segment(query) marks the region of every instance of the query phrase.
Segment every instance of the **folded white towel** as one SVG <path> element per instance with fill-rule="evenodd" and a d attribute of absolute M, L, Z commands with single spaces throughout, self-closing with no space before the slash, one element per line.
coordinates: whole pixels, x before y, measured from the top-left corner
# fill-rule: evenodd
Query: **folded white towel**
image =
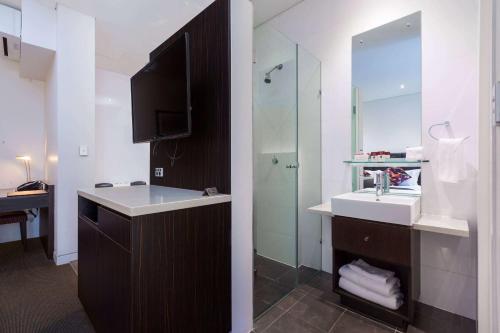
<path fill-rule="evenodd" d="M 394 272 L 375 267 L 370 265 L 363 260 L 359 259 L 347 265 L 352 269 L 352 270 L 370 279 L 383 283 L 387 283 L 389 279 L 393 277 L 395 273 Z"/>
<path fill-rule="evenodd" d="M 416 161 L 417 160 L 422 160 L 424 159 L 423 152 L 423 147 L 421 146 L 417 146 L 419 147 L 407 147 L 406 150 L 406 160 Z"/>
<path fill-rule="evenodd" d="M 392 277 L 388 278 L 386 282 L 375 281 L 372 279 L 368 278 L 363 275 L 356 272 L 349 267 L 349 265 L 343 265 L 339 270 L 339 274 L 349 280 L 367 289 L 377 293 L 383 296 L 391 296 L 400 293 L 400 281 L 397 277 Z"/>
<path fill-rule="evenodd" d="M 458 183 L 466 178 L 466 168 L 464 148 L 464 144 L 465 138 L 458 138 L 456 139 L 439 139 L 437 159 L 438 157 L 438 179 L 443 182 L 452 183 Z"/>
<path fill-rule="evenodd" d="M 403 303 L 403 296 L 401 293 L 396 295 L 388 296 L 383 296 L 369 290 L 360 286 L 353 282 L 343 277 L 341 277 L 339 281 L 339 287 L 355 295 L 365 299 L 393 310 L 397 310 Z"/>

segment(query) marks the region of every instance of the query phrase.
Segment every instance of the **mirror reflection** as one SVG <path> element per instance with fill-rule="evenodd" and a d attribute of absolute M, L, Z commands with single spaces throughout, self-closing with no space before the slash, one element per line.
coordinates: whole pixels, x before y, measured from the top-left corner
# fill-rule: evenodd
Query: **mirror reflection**
<path fill-rule="evenodd" d="M 385 171 L 389 176 L 391 194 L 420 194 L 421 181 L 419 161 L 421 150 L 421 14 L 418 12 L 352 37 L 352 144 L 353 160 L 374 162 L 354 169 L 353 190 L 374 190 L 374 180 L 377 170 Z"/>

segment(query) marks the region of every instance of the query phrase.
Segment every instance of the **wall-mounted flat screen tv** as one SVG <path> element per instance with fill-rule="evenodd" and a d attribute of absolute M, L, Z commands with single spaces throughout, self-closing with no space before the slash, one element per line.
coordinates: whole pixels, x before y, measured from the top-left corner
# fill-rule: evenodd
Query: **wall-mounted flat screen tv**
<path fill-rule="evenodd" d="M 186 137 L 191 134 L 191 108 L 190 77 L 189 34 L 185 33 L 164 50 L 141 70 L 131 78 L 132 108 L 133 138 L 134 143 L 154 141 Z"/>

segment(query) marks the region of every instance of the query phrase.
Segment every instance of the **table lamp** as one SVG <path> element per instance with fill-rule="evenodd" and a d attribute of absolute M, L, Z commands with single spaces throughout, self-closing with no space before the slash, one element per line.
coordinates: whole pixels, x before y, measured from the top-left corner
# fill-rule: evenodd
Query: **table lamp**
<path fill-rule="evenodd" d="M 30 159 L 31 160 L 30 156 L 26 155 L 22 155 L 20 156 L 16 156 L 16 159 L 24 161 L 26 173 L 26 177 L 28 183 L 29 182 L 31 181 Z"/>

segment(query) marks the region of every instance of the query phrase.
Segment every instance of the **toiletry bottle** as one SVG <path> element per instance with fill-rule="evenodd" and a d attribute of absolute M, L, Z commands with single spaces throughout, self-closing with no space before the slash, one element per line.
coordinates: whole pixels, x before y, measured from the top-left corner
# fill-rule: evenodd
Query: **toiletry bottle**
<path fill-rule="evenodd" d="M 390 189 L 390 180 L 389 173 L 385 171 L 383 175 L 383 187 L 384 193 L 389 193 Z"/>

